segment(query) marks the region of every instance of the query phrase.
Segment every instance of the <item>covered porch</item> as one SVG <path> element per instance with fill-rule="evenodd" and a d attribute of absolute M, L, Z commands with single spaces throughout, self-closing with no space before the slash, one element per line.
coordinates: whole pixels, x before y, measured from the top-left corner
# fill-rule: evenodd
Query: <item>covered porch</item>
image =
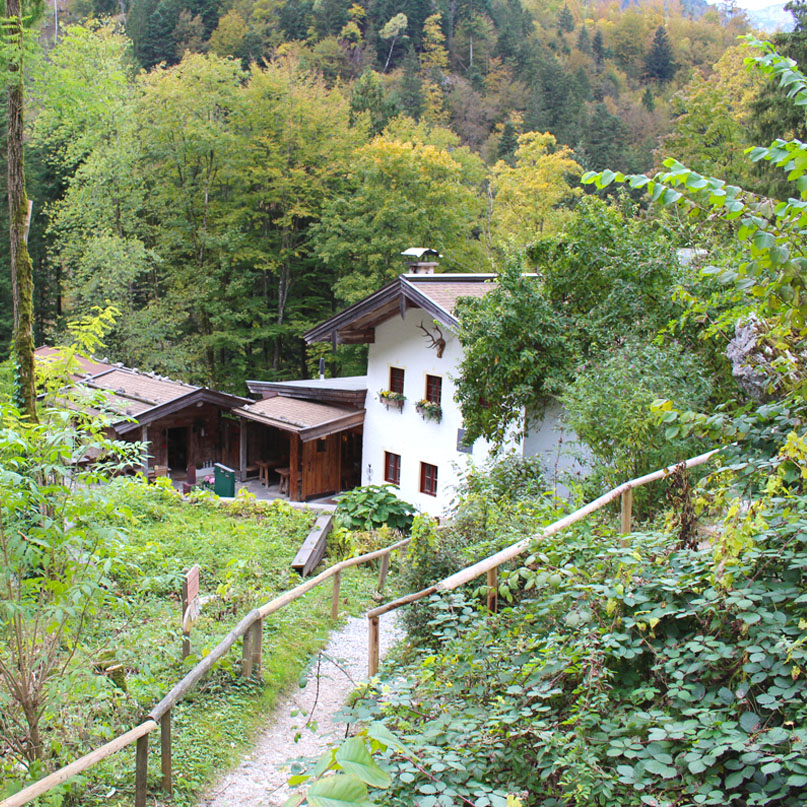
<path fill-rule="evenodd" d="M 345 408 L 301 399 L 276 395 L 234 410 L 233 414 L 241 419 L 238 472 L 242 482 L 253 476 L 267 489 L 277 485 L 278 493 L 293 501 L 306 501 L 327 496 L 360 484 L 363 409 Z"/>

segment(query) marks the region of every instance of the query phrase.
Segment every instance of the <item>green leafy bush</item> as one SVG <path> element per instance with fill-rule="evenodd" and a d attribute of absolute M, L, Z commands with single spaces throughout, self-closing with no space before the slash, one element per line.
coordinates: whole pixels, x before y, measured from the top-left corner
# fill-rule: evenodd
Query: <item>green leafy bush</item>
<path fill-rule="evenodd" d="M 350 530 L 372 530 L 386 525 L 393 529 L 408 531 L 415 513 L 413 506 L 398 498 L 391 485 L 369 485 L 356 488 L 341 495 L 336 509 L 335 518 L 337 526 Z"/>
<path fill-rule="evenodd" d="M 676 536 L 655 533 L 634 534 L 628 547 L 610 530 L 580 528 L 540 545 L 520 568 L 502 577 L 504 587 L 521 592 L 521 602 L 490 617 L 459 592 L 432 599 L 429 629 L 436 639 L 410 663 L 390 669 L 380 683 L 379 700 L 365 699 L 355 706 L 353 718 L 371 719 L 385 714 L 388 724 L 416 754 L 415 763 L 388 758 L 394 782 L 381 803 L 413 806 L 429 795 L 458 794 L 473 801 L 506 792 L 529 792 L 529 804 L 550 807 L 564 805 L 735 804 L 793 806 L 801 804 L 807 780 L 807 651 L 803 627 L 807 618 L 807 495 L 790 495 L 786 512 L 777 494 L 751 514 L 735 515 L 715 544 L 698 550 L 679 548 Z M 732 550 L 747 518 L 758 530 L 752 543 Z"/>
<path fill-rule="evenodd" d="M 673 435 L 651 410 L 652 402 L 659 398 L 671 399 L 684 408 L 699 408 L 707 405 L 713 390 L 711 375 L 698 356 L 675 344 L 658 345 L 630 340 L 602 360 L 584 368 L 561 396 L 569 426 L 590 450 L 593 458 L 593 477 L 587 489 L 594 493 L 599 485 L 607 489 L 647 472 L 675 463 L 701 452 L 703 444 L 693 436 Z M 640 506 L 648 492 L 637 491 Z"/>

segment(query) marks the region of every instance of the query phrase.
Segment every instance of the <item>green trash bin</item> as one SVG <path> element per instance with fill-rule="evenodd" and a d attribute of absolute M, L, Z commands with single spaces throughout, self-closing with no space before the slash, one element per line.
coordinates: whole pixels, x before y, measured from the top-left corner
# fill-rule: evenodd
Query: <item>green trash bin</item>
<path fill-rule="evenodd" d="M 235 497 L 235 489 L 236 471 L 216 462 L 214 466 L 214 493 L 221 497 Z"/>

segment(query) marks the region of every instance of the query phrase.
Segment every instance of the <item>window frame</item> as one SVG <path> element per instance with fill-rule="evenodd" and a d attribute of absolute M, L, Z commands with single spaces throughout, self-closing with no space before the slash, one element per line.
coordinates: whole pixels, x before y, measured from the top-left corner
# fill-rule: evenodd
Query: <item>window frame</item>
<path fill-rule="evenodd" d="M 400 488 L 401 455 L 392 452 L 384 451 L 384 481 L 394 485 Z M 389 472 L 392 467 L 392 473 Z"/>
<path fill-rule="evenodd" d="M 425 379 L 425 400 L 438 405 L 441 405 L 442 392 L 442 376 L 426 374 Z M 436 386 L 436 395 L 433 397 L 433 392 Z"/>
<path fill-rule="evenodd" d="M 389 371 L 389 390 L 396 393 L 404 394 L 405 374 L 405 369 L 395 366 L 390 366 Z"/>
<path fill-rule="evenodd" d="M 420 464 L 420 482 L 419 489 L 422 494 L 433 496 L 437 497 L 438 483 L 438 466 L 421 461 Z"/>

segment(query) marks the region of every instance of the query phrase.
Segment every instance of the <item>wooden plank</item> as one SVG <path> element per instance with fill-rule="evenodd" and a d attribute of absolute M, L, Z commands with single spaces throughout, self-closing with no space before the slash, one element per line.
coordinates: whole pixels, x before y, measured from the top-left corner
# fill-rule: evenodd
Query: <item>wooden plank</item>
<path fill-rule="evenodd" d="M 498 591 L 498 567 L 495 567 L 487 571 L 487 608 L 492 613 L 496 613 L 497 609 Z"/>
<path fill-rule="evenodd" d="M 301 462 L 300 457 L 300 440 L 296 433 L 289 433 L 290 453 L 290 463 L 289 490 L 288 497 L 290 501 L 298 501 L 300 497 L 299 492 L 299 478 Z"/>
<path fill-rule="evenodd" d="M 366 612 L 369 619 L 379 616 L 404 605 L 412 603 L 438 592 L 438 585 L 433 585 L 425 589 L 401 597 L 397 599 Z"/>
<path fill-rule="evenodd" d="M 621 499 L 621 534 L 628 535 L 632 530 L 632 514 L 633 492 L 632 488 L 628 488 L 622 492 Z"/>
<path fill-rule="evenodd" d="M 331 614 L 333 620 L 337 620 L 339 615 L 340 595 L 341 571 L 340 571 L 333 575 L 332 605 Z"/>
<path fill-rule="evenodd" d="M 253 625 L 251 629 L 252 636 L 251 641 L 253 675 L 260 676 L 262 669 L 263 633 L 263 619 L 258 619 Z"/>
<path fill-rule="evenodd" d="M 241 482 L 246 482 L 247 466 L 248 437 L 249 427 L 249 423 L 245 419 L 241 419 L 239 437 L 239 473 Z"/>
<path fill-rule="evenodd" d="M 134 803 L 135 807 L 145 807 L 146 803 L 147 787 L 148 757 L 148 733 L 137 739 L 136 744 L 135 797 Z"/>
<path fill-rule="evenodd" d="M 161 763 L 161 783 L 163 791 L 168 795 L 172 795 L 172 761 L 171 710 L 169 709 L 160 719 L 160 741 Z"/>
<path fill-rule="evenodd" d="M 253 636 L 251 626 L 250 629 L 244 634 L 242 644 L 241 677 L 250 678 L 253 672 L 253 657 L 251 645 Z"/>
<path fill-rule="evenodd" d="M 326 514 L 318 517 L 314 525 L 298 551 L 292 563 L 292 568 L 299 572 L 302 577 L 307 577 L 319 564 L 325 553 L 327 542 L 327 538 L 332 528 L 333 514 Z"/>
<path fill-rule="evenodd" d="M 383 591 L 389 568 L 390 560 L 390 553 L 388 552 L 381 558 L 381 566 L 379 575 L 378 590 L 379 593 Z"/>
<path fill-rule="evenodd" d="M 157 723 L 152 720 L 148 720 L 118 737 L 31 785 L 5 799 L 2 803 L 2 807 L 21 807 L 52 789 L 64 783 L 76 775 L 88 769 L 98 762 L 108 757 L 134 742 L 141 737 L 157 728 Z"/>
<path fill-rule="evenodd" d="M 377 674 L 379 665 L 379 636 L 380 630 L 378 617 L 371 617 L 369 620 L 369 644 L 368 675 L 372 676 Z"/>

